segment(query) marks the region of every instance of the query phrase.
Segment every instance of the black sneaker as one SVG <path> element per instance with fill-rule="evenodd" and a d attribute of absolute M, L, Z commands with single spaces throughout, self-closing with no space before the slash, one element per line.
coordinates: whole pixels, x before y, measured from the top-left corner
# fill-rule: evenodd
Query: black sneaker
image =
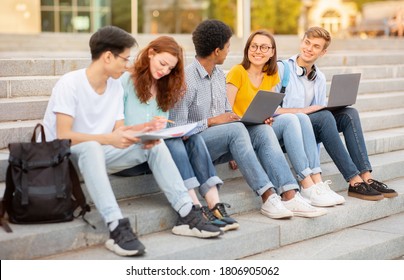
<path fill-rule="evenodd" d="M 140 242 L 135 234 L 132 229 L 128 218 L 118 220 L 119 224 L 110 234 L 110 238 L 105 244 L 106 248 L 112 251 L 121 256 L 132 256 L 141 255 L 145 253 L 145 246 Z"/>
<path fill-rule="evenodd" d="M 349 185 L 348 192 L 348 196 L 349 196 L 365 200 L 377 201 L 383 199 L 384 197 L 381 193 L 377 191 L 370 187 L 367 183 L 363 182 L 359 182 L 361 183 L 355 183 L 353 187 Z"/>
<path fill-rule="evenodd" d="M 225 203 L 217 203 L 211 210 L 214 216 L 227 224 L 226 230 L 231 230 L 238 229 L 239 227 L 239 225 L 237 221 L 229 216 L 226 211 L 225 207 L 226 207 L 230 208 L 231 206 L 229 204 Z"/>
<path fill-rule="evenodd" d="M 390 198 L 398 196 L 398 194 L 395 190 L 388 188 L 388 186 L 387 185 L 383 183 L 373 179 L 369 179 L 368 181 L 368 185 L 375 190 L 379 192 L 386 198 Z"/>
<path fill-rule="evenodd" d="M 214 225 L 218 227 L 223 231 L 224 231 L 228 230 L 226 229 L 227 223 L 223 221 L 222 221 L 214 216 L 213 214 L 207 206 L 202 206 L 201 208 L 202 212 L 207 219 L 209 221 Z"/>
<path fill-rule="evenodd" d="M 216 237 L 224 233 L 221 230 L 206 219 L 203 215 L 201 208 L 197 205 L 193 205 L 192 209 L 189 214 L 185 217 L 179 217 L 175 226 L 173 227 L 172 232 L 177 235 L 190 236 L 202 238 L 207 238 Z"/>

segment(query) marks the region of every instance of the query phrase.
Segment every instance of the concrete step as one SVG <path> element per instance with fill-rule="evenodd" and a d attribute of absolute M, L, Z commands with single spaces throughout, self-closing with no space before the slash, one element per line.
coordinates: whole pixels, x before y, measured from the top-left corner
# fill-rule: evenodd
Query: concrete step
<path fill-rule="evenodd" d="M 32 136 L 33 130 L 35 126 L 41 120 L 28 120 L 26 121 L 0 122 L 0 149 L 6 148 L 9 143 L 26 141 L 30 141 Z"/>
<path fill-rule="evenodd" d="M 366 132 L 365 135 L 365 140 L 368 154 L 371 155 L 380 154 L 388 152 L 396 151 L 404 149 L 404 127 L 399 127 L 401 128 L 396 128 L 376 131 Z M 327 163 L 332 161 L 325 149 L 321 144 L 320 153 L 321 164 Z M 344 144 L 343 136 L 341 135 Z"/>
<path fill-rule="evenodd" d="M 404 91 L 400 91 L 396 92 L 391 92 L 377 93 L 379 92 L 371 93 L 359 94 L 355 105 L 353 105 L 359 112 L 372 111 L 377 111 L 391 109 L 398 109 L 403 108 L 404 100 Z"/>
<path fill-rule="evenodd" d="M 400 177 L 404 177 L 404 150 L 398 150 L 400 151 L 388 152 L 369 156 L 370 161 L 373 169 L 372 174 L 373 177 L 378 180 L 383 181 L 391 180 Z M 339 171 L 333 162 L 328 162 L 326 163 L 321 163 L 322 173 L 323 180 L 331 180 L 332 182 L 331 188 L 335 191 L 347 190 L 348 184 L 344 179 Z"/>
<path fill-rule="evenodd" d="M 254 258 L 265 259 L 266 255 L 261 258 L 261 254 L 268 254 L 268 258 L 275 259 L 302 259 L 304 253 L 298 248 L 294 250 L 289 250 L 289 254 L 276 255 L 276 253 L 294 246 L 305 240 L 313 241 L 318 238 L 322 241 L 326 235 L 336 232 L 338 238 L 334 240 L 328 238 L 329 246 L 324 241 L 315 245 L 302 247 L 308 250 L 306 258 L 332 259 L 336 258 L 385 259 L 397 258 L 404 254 L 404 247 L 403 243 L 404 235 L 403 219 L 404 203 L 404 178 L 389 182 L 399 193 L 398 197 L 377 202 L 364 201 L 349 197 L 342 193 L 347 200 L 346 205 L 328 208 L 328 215 L 311 219 L 295 217 L 288 220 L 272 220 L 255 211 L 234 216 L 240 224 L 240 230 L 231 231 L 216 239 L 204 240 L 194 238 L 175 236 L 169 230 L 145 235 L 140 237 L 148 252 L 137 260 L 156 259 L 237 259 Z M 87 259 L 123 259 L 104 248 L 103 243 L 106 239 L 106 234 L 98 239 L 100 244 L 90 244 L 90 239 L 96 239 L 95 234 L 90 235 L 83 227 L 81 234 L 74 239 L 75 244 L 60 242 L 61 237 L 58 236 L 59 242 L 53 242 L 50 247 L 49 241 L 44 241 L 45 237 L 39 238 L 32 237 L 38 249 L 43 248 L 49 255 L 41 254 L 46 259 L 72 260 Z M 28 246 L 22 247 L 25 243 L 22 237 L 19 242 L 20 246 L 14 243 L 12 252 L 5 246 L 13 242 L 9 241 L 4 244 L 8 254 L 1 259 L 22 258 L 26 253 L 31 253 L 30 258 L 35 258 Z M 361 234 L 353 234 L 351 238 L 356 239 L 341 245 L 338 241 L 346 241 L 344 237 L 345 231 L 362 230 Z M 57 244 L 63 248 L 63 253 L 51 255 L 49 249 Z M 346 254 L 338 245 L 345 249 L 348 244 L 354 245 Z M 80 241 L 88 237 L 86 246 L 77 246 Z M 69 231 L 70 225 L 74 223 L 66 224 L 65 232 Z M 374 223 L 369 223 L 378 219 L 383 219 Z M 144 225 L 138 222 L 139 229 Z M 37 249 L 37 257 L 41 257 Z M 270 252 L 276 252 L 273 257 Z M 388 219 L 383 218 L 395 215 Z M 379 231 L 383 225 L 383 230 Z"/>
<path fill-rule="evenodd" d="M 339 231 L 314 238 L 302 241 L 273 250 L 244 258 L 244 260 L 390 260 L 400 258 L 404 251 L 404 212 L 391 216 L 352 227 Z"/>
<path fill-rule="evenodd" d="M 43 118 L 48 102 L 50 96 L 28 96 L 30 97 L 8 98 L 0 98 L 0 111 L 5 113 L 0 115 L 0 122 L 6 122 L 11 121 L 40 119 Z"/>
<path fill-rule="evenodd" d="M 396 64 L 390 64 L 392 65 L 386 64 L 363 65 L 345 66 L 330 66 L 320 67 L 321 71 L 326 75 L 327 80 L 331 80 L 333 75 L 337 74 L 354 73 L 362 73 L 361 78 L 362 80 L 373 79 L 396 78 L 400 77 L 404 77 L 404 65 L 398 63 Z"/>
<path fill-rule="evenodd" d="M 116 199 L 130 199 L 147 195 L 155 195 L 161 192 L 152 175 L 144 175 L 129 177 L 124 177 L 111 175 L 110 179 Z M 388 152 L 381 154 L 371 155 L 370 160 L 372 165 L 374 178 L 383 181 L 392 180 L 399 177 L 404 177 L 404 170 L 402 167 L 404 164 L 404 150 L 398 150 L 400 151 Z M 240 190 L 239 194 L 244 197 L 255 197 L 246 184 L 239 170 L 230 170 L 227 164 L 216 165 L 218 176 L 225 182 L 224 186 L 235 189 L 241 186 L 246 190 Z M 335 191 L 345 191 L 348 185 L 333 162 L 321 163 L 323 180 L 332 180 L 331 188 Z M 0 198 L 3 196 L 5 187 L 4 181 L 5 179 L 3 176 L 3 181 L 0 181 Z M 91 203 L 91 199 L 83 182 L 82 188 L 89 202 Z M 2 167 L 4 176 L 7 165 L 7 161 L 3 161 Z M 251 210 L 250 205 L 244 205 L 248 208 L 244 210 Z M 233 200 L 229 200 L 226 201 L 232 204 Z"/>
<path fill-rule="evenodd" d="M 366 93 L 370 93 L 391 92 L 402 92 L 404 87 L 404 78 L 387 78 L 385 79 L 366 79 L 368 80 L 361 79 L 361 80 L 358 91 L 359 94 Z"/>
<path fill-rule="evenodd" d="M 402 76 L 402 61 L 404 61 L 404 51 L 386 52 L 374 51 L 372 52 L 330 52 L 325 56 L 318 60 L 317 65 L 328 74 L 335 68 L 335 72 L 348 71 L 365 72 L 367 77 L 383 77 L 388 74 L 394 75 L 395 74 Z M 86 67 L 91 61 L 89 54 L 71 54 L 61 53 L 59 57 L 46 56 L 42 57 L 34 57 L 29 54 L 25 57 L 7 58 L 0 57 L 0 77 L 29 76 L 58 76 L 70 71 Z M 243 55 L 241 51 L 234 51 L 230 52 L 225 61 L 220 67 L 226 70 L 237 64 L 241 63 Z M 192 62 L 194 58 L 194 53 L 186 53 L 185 60 L 185 64 Z M 278 59 L 285 59 L 294 54 L 282 55 Z M 377 69 L 373 68 L 380 67 Z"/>
<path fill-rule="evenodd" d="M 12 97 L 14 98 L 18 97 L 41 96 L 51 96 L 52 89 L 59 78 L 59 76 L 24 76 L 22 77 L 0 77 L 0 98 L 8 98 Z"/>
<path fill-rule="evenodd" d="M 56 52 L 88 52 L 88 42 L 91 34 L 71 33 L 42 33 L 40 34 L 0 34 L 0 55 L 5 56 L 16 55 L 28 52 L 32 55 L 40 55 L 46 52 L 47 57 Z M 404 45 L 404 40 L 400 38 L 389 37 L 383 38 L 380 37 L 363 39 L 358 37 L 342 38 L 334 37 L 328 51 L 355 51 L 360 50 L 364 52 L 369 51 L 384 51 L 388 50 L 391 51 L 402 50 Z M 297 52 L 301 38 L 296 35 L 280 35 L 276 34 L 275 37 L 278 53 L 287 52 Z M 193 51 L 194 47 L 192 42 L 192 38 L 190 34 L 169 34 L 187 51 Z M 149 42 L 161 34 L 133 34 L 141 49 Z M 242 51 L 244 46 L 243 39 L 233 36 L 231 40 L 231 49 Z"/>
<path fill-rule="evenodd" d="M 379 130 L 383 130 L 392 128 L 396 128 L 404 126 L 404 108 L 397 108 L 391 109 L 378 111 L 366 112 L 362 112 L 361 114 L 362 129 L 366 132 Z M 29 141 L 32 135 L 33 129 L 37 123 L 42 121 L 42 118 L 37 120 L 29 120 L 5 122 L 0 122 L 0 149 L 6 148 L 9 143 L 14 142 Z"/>
<path fill-rule="evenodd" d="M 50 96 L 53 88 L 60 76 L 17 76 L 15 77 L 0 77 L 0 98 L 39 96 Z M 360 85 L 358 90 L 359 94 L 368 93 L 395 92 L 401 92 L 404 87 L 404 77 L 397 77 L 395 78 L 371 79 L 361 79 Z M 327 91 L 328 93 L 331 81 L 328 81 L 327 86 Z"/>
<path fill-rule="evenodd" d="M 5 113 L 0 115 L 0 122 L 9 122 L 23 120 L 29 120 L 42 119 L 44 115 L 49 98 L 49 96 L 28 96 L 26 97 L 0 98 L 0 111 Z M 357 103 L 353 106 L 361 112 L 394 109 L 402 108 L 402 104 L 404 104 L 404 91 L 400 92 L 391 92 L 381 93 L 361 94 L 358 96 Z"/>
<path fill-rule="evenodd" d="M 363 131 L 365 132 L 381 130 L 392 128 L 396 128 L 404 126 L 404 107 L 394 109 L 386 110 L 375 111 L 367 112 L 362 112 L 360 115 L 361 122 Z"/>
<path fill-rule="evenodd" d="M 401 154 L 404 149 L 404 127 L 380 131 L 366 132 L 365 139 L 368 153 L 371 159 L 371 162 L 374 168 L 379 169 L 381 174 L 387 171 L 390 175 L 386 178 L 384 177 L 379 179 L 389 179 L 404 175 L 393 175 L 396 171 L 400 174 L 404 171 L 399 165 L 403 163 L 401 159 L 404 158 Z M 129 178 L 115 176 L 111 176 L 112 183 L 115 187 L 114 191 L 118 197 L 128 197 L 144 193 L 157 192 L 159 189 L 151 175 L 143 175 Z M 344 186 L 346 185 L 325 149 L 321 144 L 320 157 L 324 176 Z M 216 165 L 217 171 L 220 177 L 225 180 L 241 177 L 241 172 L 230 170 L 226 164 Z M 5 182 L 6 169 L 8 165 L 8 158 L 9 154 L 7 148 L 0 151 L 0 182 Z M 391 170 L 386 168 L 393 165 Z M 0 186 L 0 194 L 3 193 Z M 136 188 L 132 187 L 136 184 Z"/>

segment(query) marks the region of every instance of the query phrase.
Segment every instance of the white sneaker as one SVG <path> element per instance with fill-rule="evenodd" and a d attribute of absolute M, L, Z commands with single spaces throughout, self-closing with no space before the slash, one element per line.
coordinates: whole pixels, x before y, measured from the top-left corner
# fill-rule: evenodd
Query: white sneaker
<path fill-rule="evenodd" d="M 326 191 L 322 184 L 319 183 L 308 188 L 301 188 L 301 196 L 309 203 L 314 206 L 325 207 L 333 206 L 336 205 L 336 201 L 334 197 L 328 192 L 330 191 Z"/>
<path fill-rule="evenodd" d="M 262 206 L 261 209 L 261 213 L 264 215 L 274 219 L 289 218 L 293 216 L 293 213 L 285 207 L 281 200 L 281 199 L 278 195 L 274 193 L 268 198 Z"/>
<path fill-rule="evenodd" d="M 338 194 L 329 187 L 329 185 L 333 182 L 330 180 L 326 180 L 325 182 L 319 183 L 317 184 L 322 184 L 323 189 L 329 193 L 334 199 L 337 205 L 339 205 L 345 203 L 345 198 L 342 196 Z"/>
<path fill-rule="evenodd" d="M 292 199 L 287 201 L 283 201 L 284 206 L 291 211 L 292 211 L 295 216 L 306 217 L 316 217 L 324 215 L 327 213 L 327 210 L 322 208 L 316 208 L 312 206 L 303 199 L 299 192 L 296 192 L 295 197 Z"/>

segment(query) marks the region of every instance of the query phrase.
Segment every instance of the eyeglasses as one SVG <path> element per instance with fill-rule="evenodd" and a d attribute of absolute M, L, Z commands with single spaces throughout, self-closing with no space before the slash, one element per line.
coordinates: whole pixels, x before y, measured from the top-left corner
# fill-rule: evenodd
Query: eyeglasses
<path fill-rule="evenodd" d="M 270 49 L 274 48 L 273 47 L 266 45 L 259 45 L 253 44 L 249 46 L 249 50 L 253 52 L 255 52 L 259 49 L 262 53 L 267 53 Z"/>
<path fill-rule="evenodd" d="M 124 60 L 125 61 L 127 66 L 129 66 L 133 64 L 133 57 L 129 56 L 131 57 L 124 57 L 118 54 L 113 54 L 116 56 Z"/>

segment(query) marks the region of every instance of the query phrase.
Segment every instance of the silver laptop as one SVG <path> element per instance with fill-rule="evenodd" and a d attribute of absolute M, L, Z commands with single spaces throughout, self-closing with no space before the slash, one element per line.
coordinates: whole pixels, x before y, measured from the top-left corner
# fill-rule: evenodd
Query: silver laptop
<path fill-rule="evenodd" d="M 334 75 L 332 79 L 331 84 L 327 107 L 325 109 L 329 110 L 333 110 L 344 107 L 352 105 L 356 103 L 361 73 L 351 73 L 349 74 L 342 74 Z"/>
<path fill-rule="evenodd" d="M 286 94 L 274 92 L 262 90 L 259 90 L 247 109 L 240 121 L 247 125 L 262 124 L 265 120 L 274 115 L 276 110 L 281 103 L 285 95 Z"/>

